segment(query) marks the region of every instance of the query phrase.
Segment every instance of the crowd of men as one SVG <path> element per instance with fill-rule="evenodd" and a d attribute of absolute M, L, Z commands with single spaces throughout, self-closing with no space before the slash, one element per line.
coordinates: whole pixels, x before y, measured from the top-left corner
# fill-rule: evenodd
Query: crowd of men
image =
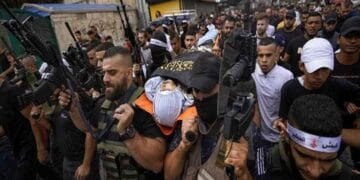
<path fill-rule="evenodd" d="M 31 55 L 16 57 L 5 44 L 0 44 L 0 59 L 2 71 L 0 75 L 0 179 L 170 179 L 223 179 L 236 178 L 241 180 L 258 179 L 360 179 L 360 142 L 357 138 L 360 134 L 360 16 L 359 7 L 354 7 L 350 0 L 345 0 L 340 3 L 317 4 L 311 3 L 302 6 L 260 7 L 250 15 L 239 9 L 213 14 L 200 14 L 194 22 L 184 20 L 180 25 L 171 20 L 164 21 L 161 15 L 147 27 L 137 30 L 136 37 L 142 63 L 134 63 L 134 45 L 127 39 L 123 45 L 115 46 L 110 36 L 104 36 L 93 27 L 87 32 L 88 38 L 83 38 L 80 31 L 74 32 L 77 39 L 100 80 L 92 87 L 84 89 L 91 102 L 85 100 L 83 95 L 72 91 L 66 84 L 56 87 L 46 103 L 39 105 L 31 103 L 19 108 L 19 97 L 38 87 L 37 82 L 48 75 L 51 67 L 45 63 L 38 68 L 35 56 Z M 220 70 L 227 42 L 238 29 L 251 32 L 256 38 L 256 67 L 252 73 L 249 87 L 237 87 L 237 89 L 249 89 L 257 100 L 251 115 L 251 122 L 244 136 L 238 141 L 233 142 L 225 139 L 222 134 L 224 119 L 217 118 L 218 106 L 222 99 L 217 98 L 221 87 Z M 159 73 L 159 68 L 185 77 L 180 77 Z M 64 57 L 63 62 L 71 72 L 75 71 Z M 26 77 L 19 78 L 24 67 Z"/>

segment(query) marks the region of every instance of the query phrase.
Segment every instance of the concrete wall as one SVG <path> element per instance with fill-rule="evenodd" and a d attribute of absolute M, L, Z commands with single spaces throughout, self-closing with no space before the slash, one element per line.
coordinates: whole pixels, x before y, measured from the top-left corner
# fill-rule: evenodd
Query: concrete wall
<path fill-rule="evenodd" d="M 73 30 L 74 31 L 79 30 L 83 33 L 83 37 L 87 37 L 86 33 L 89 29 L 89 27 L 93 25 L 97 27 L 98 31 L 105 36 L 110 35 L 113 37 L 114 43 L 116 45 L 122 45 L 124 41 L 124 34 L 122 25 L 120 21 L 119 15 L 115 12 L 99 12 L 95 13 L 59 14 L 51 14 L 51 18 L 56 35 L 58 40 L 59 46 L 61 51 L 65 51 L 69 45 L 69 44 L 73 44 L 73 40 L 67 30 L 64 22 L 69 22 Z M 128 11 L 128 14 L 131 26 L 133 28 L 134 32 L 138 25 L 138 18 L 135 10 L 131 11 Z"/>

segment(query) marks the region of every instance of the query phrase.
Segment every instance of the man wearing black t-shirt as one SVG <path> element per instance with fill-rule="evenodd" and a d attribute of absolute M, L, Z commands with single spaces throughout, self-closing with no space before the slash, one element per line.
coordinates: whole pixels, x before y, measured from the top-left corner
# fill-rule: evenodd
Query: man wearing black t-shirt
<path fill-rule="evenodd" d="M 360 48 L 360 26 L 355 26 L 355 24 L 360 24 L 360 16 L 355 16 L 357 17 L 352 17 L 346 20 L 340 30 L 340 36 L 338 39 L 338 43 L 340 47 L 340 52 L 335 54 L 334 66 L 334 70 L 332 73 L 332 77 L 338 78 L 345 79 L 351 82 L 360 86 L 360 56 L 359 52 Z M 356 105 L 359 106 L 360 104 L 360 100 L 356 101 L 358 102 L 353 103 L 347 102 L 346 106 L 348 113 L 344 113 L 344 119 L 346 119 L 348 125 L 346 126 L 351 126 L 355 128 L 360 129 L 360 112 L 359 108 L 356 113 Z M 358 149 L 351 148 L 352 159 L 354 160 L 354 164 L 357 169 L 360 170 L 360 154 Z"/>
<path fill-rule="evenodd" d="M 360 85 L 360 56 L 359 52 L 360 48 L 360 26 L 354 26 L 354 24 L 360 24 L 360 16 L 356 16 L 348 19 L 349 20 L 345 21 L 340 31 L 340 35 L 338 39 L 338 43 L 340 48 L 339 52 L 335 54 L 335 59 L 334 70 L 332 73 L 332 77 L 343 78 L 348 80 L 355 84 Z"/>
<path fill-rule="evenodd" d="M 345 80 L 329 77 L 331 71 L 334 65 L 333 58 L 334 58 L 332 46 L 326 39 L 320 38 L 314 38 L 305 44 L 302 52 L 300 68 L 304 75 L 295 79 L 291 80 L 284 84 L 281 91 L 281 98 L 279 115 L 283 120 L 287 120 L 288 118 L 289 107 L 291 106 L 295 99 L 301 96 L 309 94 L 322 94 L 331 97 L 336 103 L 340 109 L 344 110 L 344 102 L 352 102 L 355 100 L 360 99 L 360 87 Z M 351 144 L 355 144 L 355 142 L 346 141 L 348 137 L 342 137 L 351 147 Z M 351 127 L 343 127 L 347 129 Z"/>
<path fill-rule="evenodd" d="M 134 179 L 138 179 L 145 176 L 146 179 L 154 179 L 153 175 L 150 171 L 158 174 L 162 169 L 166 144 L 162 134 L 151 115 L 137 107 L 131 105 L 134 100 L 141 95 L 143 89 L 136 86 L 133 82 L 132 60 L 129 51 L 122 47 L 117 46 L 106 50 L 102 66 L 104 73 L 105 97 L 100 99 L 96 105 L 90 117 L 95 120 L 97 133 L 101 135 L 100 142 L 96 145 L 102 161 L 102 167 L 106 172 L 106 179 L 121 179 L 125 178 Z M 77 98 L 73 98 L 69 113 L 70 117 L 76 127 L 85 132 L 90 132 L 80 117 L 79 110 L 76 106 Z M 67 106 L 70 102 L 71 97 L 68 93 L 62 92 L 59 99 L 60 105 Z"/>
<path fill-rule="evenodd" d="M 300 56 L 302 49 L 303 45 L 309 40 L 315 37 L 318 33 L 321 28 L 322 22 L 322 18 L 321 14 L 314 12 L 310 13 L 306 20 L 305 26 L 305 30 L 304 35 L 293 39 L 289 42 L 285 50 L 285 52 L 284 61 L 290 64 L 290 69 L 293 73 L 295 77 L 296 77 L 302 74 L 302 73 L 299 68 L 299 64 Z"/>
<path fill-rule="evenodd" d="M 303 34 L 301 30 L 296 26 L 295 21 L 296 16 L 295 11 L 291 10 L 287 12 L 284 22 L 284 28 L 278 30 L 278 33 L 284 36 L 285 38 L 285 47 L 287 47 L 288 43 L 293 39 L 298 37 L 303 36 Z"/>

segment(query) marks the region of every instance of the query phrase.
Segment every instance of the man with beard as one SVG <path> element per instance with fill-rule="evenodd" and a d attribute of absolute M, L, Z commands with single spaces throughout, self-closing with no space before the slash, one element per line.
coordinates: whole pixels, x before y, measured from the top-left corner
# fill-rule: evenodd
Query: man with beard
<path fill-rule="evenodd" d="M 289 10 L 286 15 L 284 21 L 284 28 L 283 28 L 279 30 L 278 29 L 278 33 L 285 37 L 285 48 L 289 42 L 293 39 L 297 37 L 302 36 L 303 34 L 299 28 L 297 27 L 295 23 L 296 15 L 295 11 L 291 10 Z"/>
<path fill-rule="evenodd" d="M 337 31 L 336 33 L 337 16 L 335 12 L 328 14 L 325 18 L 325 20 L 323 24 L 323 29 L 319 32 L 319 36 L 328 40 L 331 44 L 335 52 L 336 49 L 337 51 L 337 40 L 339 36 L 339 34 Z"/>
<path fill-rule="evenodd" d="M 224 48 L 224 44 L 227 39 L 228 38 L 229 38 L 230 33 L 232 33 L 235 28 L 235 19 L 233 17 L 229 16 L 227 17 L 226 18 L 222 28 L 222 33 L 220 43 L 220 49 L 223 49 Z"/>
<path fill-rule="evenodd" d="M 103 168 L 107 179 L 121 179 L 125 178 L 136 179 L 140 178 L 151 179 L 153 174 L 150 171 L 157 173 L 161 171 L 163 164 L 163 160 L 166 144 L 161 132 L 154 121 L 151 115 L 137 107 L 131 106 L 132 102 L 142 94 L 143 90 L 141 87 L 137 87 L 133 82 L 132 69 L 132 61 L 131 56 L 128 50 L 122 47 L 117 46 L 109 49 L 105 52 L 103 64 L 105 91 L 105 96 L 98 101 L 90 117 L 98 122 L 97 132 L 103 136 L 100 138 L 101 142 L 96 145 L 102 161 Z M 77 127 L 84 131 L 87 131 L 84 122 L 80 118 L 78 110 L 75 106 L 76 98 L 73 98 L 70 110 L 71 117 Z M 60 99 L 60 103 L 65 106 L 69 104 L 71 97 L 66 93 L 62 93 Z M 109 131 L 105 132 L 106 128 Z"/>
<path fill-rule="evenodd" d="M 286 7 L 285 6 L 281 6 L 283 7 L 280 7 L 279 12 L 279 21 L 281 21 L 277 24 L 276 29 L 282 29 L 284 26 L 284 22 L 287 11 L 288 11 Z"/>
<path fill-rule="evenodd" d="M 173 180 L 174 179 L 228 179 L 224 168 L 217 167 L 215 164 L 216 163 L 221 144 L 225 142 L 221 133 L 221 128 L 223 125 L 223 121 L 217 119 L 217 102 L 219 89 L 218 78 L 219 80 L 220 62 L 221 60 L 216 56 L 210 53 L 204 53 L 194 62 L 192 72 L 191 70 L 190 84 L 194 98 L 194 104 L 198 113 L 199 117 L 194 119 L 189 119 L 179 122 L 176 127 L 168 148 L 164 163 L 164 173 L 165 179 Z M 189 140 L 185 135 L 189 132 L 195 133 L 197 138 L 193 141 Z M 233 143 L 229 153 L 235 153 L 237 148 L 241 148 L 239 143 Z M 236 168 L 238 168 L 236 164 L 232 164 L 231 160 L 227 162 Z"/>
<path fill-rule="evenodd" d="M 347 19 L 354 16 L 358 16 L 359 14 L 360 13 L 355 10 L 353 10 L 353 4 L 351 0 L 346 0 L 342 1 L 339 8 L 339 12 L 338 14 L 340 15 L 338 21 L 336 28 L 337 32 L 339 32 L 342 25 Z"/>
<path fill-rule="evenodd" d="M 299 68 L 299 64 L 298 63 L 300 59 L 300 53 L 301 55 L 303 45 L 309 40 L 315 37 L 318 33 L 321 28 L 322 24 L 321 21 L 322 21 L 321 17 L 322 18 L 321 14 L 320 14 L 316 12 L 312 12 L 314 13 L 310 13 L 306 21 L 305 26 L 305 30 L 304 35 L 299 37 L 295 38 L 289 42 L 287 48 L 286 46 L 285 52 L 284 61 L 290 64 L 290 69 L 293 73 L 295 77 L 296 77 L 302 74 Z"/>
<path fill-rule="evenodd" d="M 342 122 L 341 117 L 336 104 L 332 99 L 327 96 L 316 94 L 307 95 L 297 98 L 291 106 L 288 116 L 289 120 L 281 124 L 281 138 L 279 144 L 275 146 L 269 156 L 269 164 L 266 165 L 268 173 L 267 179 L 285 180 L 292 179 L 298 180 L 302 179 L 311 180 L 309 179 L 330 180 L 352 180 L 359 179 L 359 176 L 354 174 L 349 167 L 338 160 L 337 155 L 341 144 Z M 230 154 L 229 158 L 237 163 L 239 168 L 234 172 L 239 176 L 244 178 L 240 180 L 248 180 L 252 179 L 246 164 L 247 157 L 242 155 L 247 153 L 248 149 L 246 141 L 241 148 L 239 148 L 236 154 Z"/>
<path fill-rule="evenodd" d="M 142 72 L 143 72 L 145 76 L 144 78 L 147 79 L 149 74 L 147 74 L 147 68 L 152 62 L 151 55 L 151 51 L 149 47 L 149 40 L 150 40 L 147 30 L 146 32 L 144 28 L 137 33 L 137 38 L 139 45 L 141 53 L 140 55 L 141 60 L 141 64 Z"/>
<path fill-rule="evenodd" d="M 260 13 L 256 18 L 257 21 L 256 26 L 256 30 L 257 44 L 259 44 L 260 40 L 267 37 L 271 37 L 272 36 L 274 31 L 270 32 L 270 35 L 268 31 L 269 25 L 269 20 L 266 14 L 264 13 Z"/>

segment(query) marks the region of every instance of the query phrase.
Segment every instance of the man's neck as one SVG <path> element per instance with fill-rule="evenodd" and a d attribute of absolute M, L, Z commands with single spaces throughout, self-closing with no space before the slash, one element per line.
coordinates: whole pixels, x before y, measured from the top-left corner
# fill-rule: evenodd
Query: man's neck
<path fill-rule="evenodd" d="M 180 52 L 180 48 L 178 49 L 173 49 L 173 51 L 177 56 Z"/>
<path fill-rule="evenodd" d="M 284 25 L 284 31 L 286 32 L 290 32 L 294 31 L 296 27 L 294 25 L 293 23 L 293 25 L 289 27 L 285 27 Z"/>
<path fill-rule="evenodd" d="M 306 32 L 305 31 L 304 36 L 307 40 L 309 40 L 315 37 L 317 35 L 310 35 Z"/>
<path fill-rule="evenodd" d="M 336 54 L 336 58 L 340 64 L 346 65 L 350 65 L 354 64 L 358 62 L 360 57 L 359 53 L 347 53 L 342 50 L 340 52 Z"/>
<path fill-rule="evenodd" d="M 274 65 L 273 66 L 271 69 L 268 69 L 270 70 L 266 72 L 262 71 L 262 73 L 266 76 L 267 75 L 275 68 L 276 64 Z"/>
<path fill-rule="evenodd" d="M 263 38 L 267 37 L 265 32 L 264 32 L 261 34 L 257 33 L 257 37 L 259 38 Z"/>
<path fill-rule="evenodd" d="M 302 85 L 306 90 L 316 90 L 316 88 L 312 87 L 309 82 L 305 79 L 304 75 L 299 77 L 298 78 L 298 79 Z"/>

